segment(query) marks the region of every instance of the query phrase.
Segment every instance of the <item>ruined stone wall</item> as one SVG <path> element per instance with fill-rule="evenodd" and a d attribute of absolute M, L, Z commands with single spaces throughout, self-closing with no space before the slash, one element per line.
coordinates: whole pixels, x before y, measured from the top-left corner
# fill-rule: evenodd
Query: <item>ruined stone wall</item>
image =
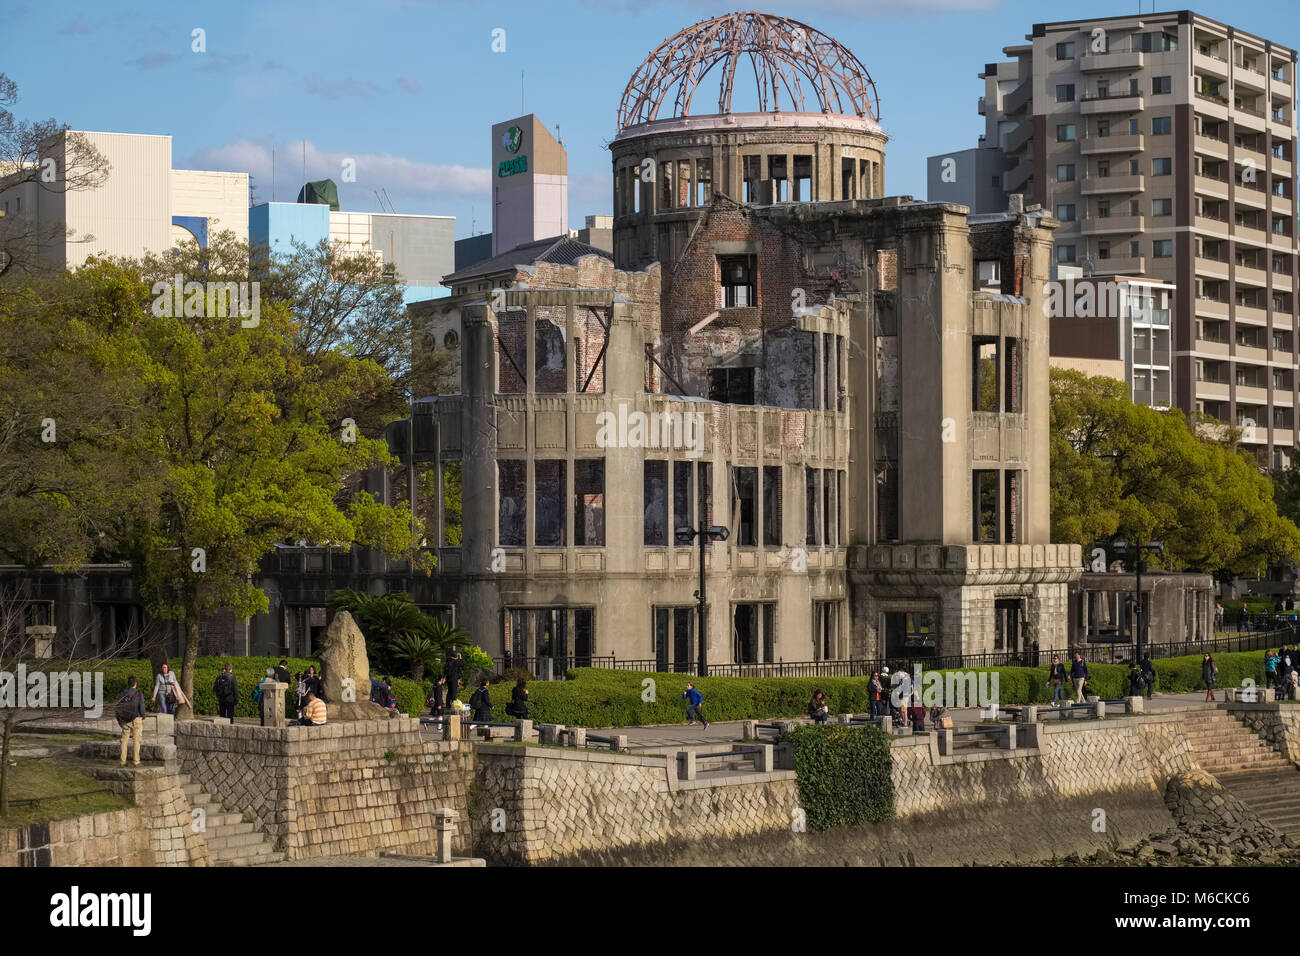
<path fill-rule="evenodd" d="M 146 811 L 140 808 L 131 808 L 0 830 L 0 867 L 91 866 L 150 866 L 156 863 L 150 844 L 150 823 Z"/>
<path fill-rule="evenodd" d="M 417 854 L 432 853 L 433 810 L 450 805 L 466 820 L 474 757 L 468 744 L 422 742 L 417 719 L 405 718 L 331 723 L 319 728 L 295 726 L 280 728 L 188 722 L 177 725 L 177 746 L 182 768 L 208 793 L 233 810 L 250 814 L 289 860 L 323 856 L 374 855 L 383 850 Z M 465 853 L 470 839 L 466 825 L 457 834 L 456 851 Z"/>
<path fill-rule="evenodd" d="M 1300 705 L 1281 703 L 1233 703 L 1228 706 L 1229 712 L 1257 733 L 1259 737 L 1280 753 L 1292 761 L 1300 763 Z"/>
<path fill-rule="evenodd" d="M 178 762 L 169 755 L 162 765 L 140 769 L 114 768 L 101 770 L 95 775 L 116 792 L 132 800 L 141 813 L 145 823 L 153 864 L 163 866 L 211 866 L 213 861 L 201 829 L 197 827 L 190 802 L 183 789 Z"/>

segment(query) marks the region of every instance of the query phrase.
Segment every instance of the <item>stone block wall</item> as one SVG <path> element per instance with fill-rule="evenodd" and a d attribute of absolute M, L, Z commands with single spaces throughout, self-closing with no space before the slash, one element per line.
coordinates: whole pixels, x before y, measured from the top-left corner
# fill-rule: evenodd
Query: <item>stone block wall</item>
<path fill-rule="evenodd" d="M 152 866 L 156 861 L 150 845 L 150 824 L 146 812 L 137 807 L 0 830 L 0 867 L 91 866 Z"/>
<path fill-rule="evenodd" d="M 1300 762 L 1300 704 L 1235 703 L 1228 706 L 1228 711 L 1257 733 L 1259 737 L 1280 753 L 1294 762 Z"/>
<path fill-rule="evenodd" d="M 212 866 L 211 856 L 202 832 L 196 828 L 191 804 L 183 790 L 177 761 L 169 759 L 163 765 L 141 769 L 117 768 L 99 770 L 95 775 L 116 792 L 132 800 L 142 815 L 154 866 Z"/>
<path fill-rule="evenodd" d="M 272 728 L 191 722 L 178 726 L 177 745 L 182 768 L 209 794 L 234 810 L 250 814 L 289 860 L 323 856 L 372 856 L 384 850 L 416 854 L 433 852 L 433 810 L 450 805 L 467 821 L 469 790 L 474 758 L 471 745 L 421 741 L 418 719 L 404 718 L 331 723 L 319 728 L 300 727 Z M 454 844 L 457 853 L 466 853 L 472 839 L 467 822 L 463 823 Z"/>
<path fill-rule="evenodd" d="M 744 775 L 743 783 L 715 780 L 677 781 L 675 764 L 662 758 L 480 744 L 475 819 L 475 854 L 497 864 L 567 863 L 630 860 L 673 844 L 715 838 L 724 840 L 790 828 L 792 810 L 798 806 L 793 771 Z"/>

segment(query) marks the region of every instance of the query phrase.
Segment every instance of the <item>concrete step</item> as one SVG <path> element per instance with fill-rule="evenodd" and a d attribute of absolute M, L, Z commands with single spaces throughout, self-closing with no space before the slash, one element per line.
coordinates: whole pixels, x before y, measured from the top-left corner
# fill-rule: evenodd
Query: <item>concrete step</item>
<path fill-rule="evenodd" d="M 245 847 L 253 847 L 267 843 L 265 837 L 259 832 L 250 829 L 250 832 L 224 834 L 209 830 L 205 837 L 209 849 L 214 853 L 231 849 Z"/>

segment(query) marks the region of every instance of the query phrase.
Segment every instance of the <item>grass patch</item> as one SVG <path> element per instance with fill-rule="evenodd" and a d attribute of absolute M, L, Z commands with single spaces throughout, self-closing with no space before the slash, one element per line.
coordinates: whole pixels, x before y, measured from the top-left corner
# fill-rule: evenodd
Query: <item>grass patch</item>
<path fill-rule="evenodd" d="M 15 765 L 9 768 L 10 813 L 0 817 L 0 827 L 14 827 L 89 814 L 128 808 L 132 805 L 127 799 L 112 792 L 87 792 L 105 790 L 104 784 L 67 761 L 37 758 L 18 758 Z"/>

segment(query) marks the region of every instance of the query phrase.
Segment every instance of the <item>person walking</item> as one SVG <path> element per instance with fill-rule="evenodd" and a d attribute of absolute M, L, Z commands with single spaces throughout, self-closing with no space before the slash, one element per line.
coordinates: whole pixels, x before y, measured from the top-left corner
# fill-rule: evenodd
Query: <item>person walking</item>
<path fill-rule="evenodd" d="M 181 689 L 179 682 L 167 663 L 162 663 L 160 672 L 155 679 L 152 698 L 159 706 L 162 713 L 167 714 L 174 714 L 179 707 L 189 703 Z"/>
<path fill-rule="evenodd" d="M 1084 690 L 1089 678 L 1088 668 L 1080 652 L 1076 651 L 1070 670 L 1070 677 L 1073 683 L 1075 700 L 1076 704 L 1084 702 Z"/>
<path fill-rule="evenodd" d="M 1276 690 L 1278 687 L 1278 676 L 1277 671 L 1280 660 L 1280 656 L 1276 654 L 1271 649 L 1265 650 L 1265 670 L 1266 684 Z"/>
<path fill-rule="evenodd" d="M 443 716 L 445 704 L 444 699 L 444 695 L 446 683 L 446 679 L 444 675 L 439 675 L 430 695 L 426 700 L 426 704 L 430 710 L 430 716 L 435 718 Z"/>
<path fill-rule="evenodd" d="M 701 722 L 706 731 L 709 724 L 702 712 L 703 695 L 695 687 L 693 683 L 688 681 L 686 685 L 686 689 L 682 696 L 687 702 L 688 725 L 694 725 L 697 716 Z"/>
<path fill-rule="evenodd" d="M 235 724 L 235 710 L 238 699 L 237 679 L 233 671 L 233 664 L 226 662 L 223 669 L 214 682 L 214 692 L 218 705 L 218 716 L 223 719 L 228 718 L 231 724 Z"/>
<path fill-rule="evenodd" d="M 828 707 L 824 693 L 818 688 L 814 692 L 808 707 L 808 712 L 811 719 L 817 724 L 823 724 L 827 722 L 828 718 Z"/>
<path fill-rule="evenodd" d="M 122 730 L 120 760 L 122 766 L 126 765 L 129 738 L 134 737 L 134 749 L 133 758 L 134 766 L 139 766 L 143 722 L 146 712 L 145 702 L 142 694 L 139 690 L 137 679 L 133 676 L 128 678 L 127 687 L 118 699 L 115 710 L 115 716 Z"/>
<path fill-rule="evenodd" d="M 1210 654 L 1205 653 L 1202 666 L 1202 678 L 1206 685 L 1207 691 L 1206 701 L 1215 701 L 1214 685 L 1218 675 L 1218 668 Z"/>
<path fill-rule="evenodd" d="M 1067 677 L 1067 669 L 1060 659 L 1059 655 L 1053 654 L 1052 663 L 1049 673 L 1049 683 L 1053 690 L 1052 706 L 1060 706 Z"/>
<path fill-rule="evenodd" d="M 1152 696 L 1154 687 L 1156 683 L 1156 671 L 1149 652 L 1144 652 L 1143 658 L 1140 665 L 1145 681 L 1145 695 L 1149 700 Z"/>
<path fill-rule="evenodd" d="M 446 706 L 450 707 L 453 701 L 457 699 L 461 686 L 463 686 L 462 673 L 463 662 L 461 653 L 456 651 L 446 661 L 444 669 L 444 676 L 446 680 L 445 692 L 446 696 L 445 701 Z"/>
<path fill-rule="evenodd" d="M 473 716 L 473 721 L 481 723 L 491 723 L 491 706 L 490 693 L 488 689 L 488 681 L 485 677 L 480 682 L 478 689 L 472 694 L 469 703 Z"/>

